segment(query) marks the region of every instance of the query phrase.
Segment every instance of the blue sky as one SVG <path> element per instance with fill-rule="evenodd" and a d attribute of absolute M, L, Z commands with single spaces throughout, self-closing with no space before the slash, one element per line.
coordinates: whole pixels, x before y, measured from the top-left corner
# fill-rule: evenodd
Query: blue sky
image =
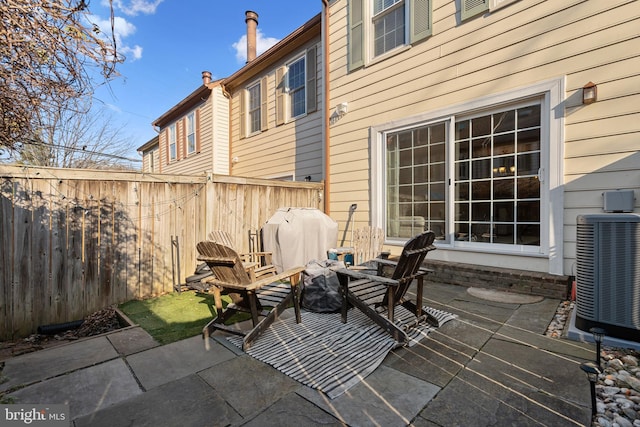
<path fill-rule="evenodd" d="M 116 126 L 124 126 L 133 141 L 130 156 L 138 159 L 135 149 L 156 135 L 150 123 L 202 84 L 201 72 L 208 69 L 215 79 L 229 76 L 244 65 L 246 58 L 246 26 L 244 20 L 246 10 L 258 12 L 258 55 L 323 10 L 321 0 L 113 0 L 115 16 L 115 29 L 119 51 L 127 57 L 126 62 L 119 65 L 118 72 L 122 75 L 105 87 L 98 88 L 95 97 L 97 105 L 103 104 L 110 110 Z M 89 4 L 93 22 L 103 25 L 109 22 L 108 0 L 95 0 Z"/>

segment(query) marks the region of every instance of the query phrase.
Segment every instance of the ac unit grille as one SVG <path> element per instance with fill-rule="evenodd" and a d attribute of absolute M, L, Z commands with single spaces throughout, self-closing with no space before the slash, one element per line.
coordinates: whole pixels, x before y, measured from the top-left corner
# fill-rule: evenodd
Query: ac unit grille
<path fill-rule="evenodd" d="M 595 288 L 596 284 L 595 275 L 595 247 L 596 237 L 594 224 L 578 224 L 577 228 L 576 267 L 576 281 L 578 285 L 578 291 L 576 294 L 576 310 L 577 314 L 586 319 L 595 321 L 596 304 L 595 300 L 596 294 Z"/>
<path fill-rule="evenodd" d="M 576 315 L 587 320 L 631 329 L 640 330 L 640 216 L 633 214 L 610 214 L 606 215 L 578 215 L 576 257 L 577 304 Z"/>

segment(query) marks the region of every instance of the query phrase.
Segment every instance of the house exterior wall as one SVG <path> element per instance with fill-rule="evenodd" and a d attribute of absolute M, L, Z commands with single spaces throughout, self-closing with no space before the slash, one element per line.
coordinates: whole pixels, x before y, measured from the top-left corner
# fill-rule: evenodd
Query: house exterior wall
<path fill-rule="evenodd" d="M 300 182 L 310 175 L 312 181 L 319 181 L 323 180 L 322 105 L 321 47 L 319 38 L 315 38 L 304 46 L 287 56 L 280 62 L 273 65 L 235 89 L 231 94 L 231 152 L 230 156 L 232 160 L 231 175 L 258 178 L 292 178 Z M 315 110 L 293 119 L 286 119 L 284 124 L 277 124 L 276 111 L 277 88 L 282 85 L 282 81 L 277 81 L 277 70 L 296 58 L 302 57 L 306 52 L 314 52 L 316 68 L 315 81 L 316 105 Z M 247 101 L 247 88 L 259 82 L 267 85 L 266 120 L 266 129 L 253 133 L 246 131 L 242 137 L 241 120 L 247 120 L 247 115 L 241 111 L 242 103 Z M 243 102 L 240 98 L 245 97 Z"/>
<path fill-rule="evenodd" d="M 142 153 L 142 161 L 143 163 L 142 168 L 142 172 L 149 173 L 154 173 L 159 172 L 159 148 L 156 144 L 156 146 Z"/>
<path fill-rule="evenodd" d="M 187 174 L 201 174 L 207 172 L 212 172 L 218 174 L 229 174 L 229 146 L 228 129 L 229 111 L 228 102 L 220 86 L 214 86 L 206 100 L 188 109 L 183 113 L 168 121 L 159 131 L 159 165 L 162 173 Z M 191 113 L 195 114 L 196 151 L 188 154 L 186 145 L 187 117 Z M 177 146 L 176 159 L 169 159 L 169 134 L 173 125 L 175 125 Z"/>
<path fill-rule="evenodd" d="M 221 86 L 216 86 L 212 92 L 212 113 L 211 128 L 213 145 L 212 150 L 212 169 L 209 169 L 215 174 L 226 175 L 230 175 L 229 138 L 229 99 L 224 95 Z"/>
<path fill-rule="evenodd" d="M 197 102 L 190 107 L 182 110 L 169 119 L 163 117 L 157 136 L 139 149 L 143 158 L 142 172 L 193 174 L 211 173 L 223 175 L 229 175 L 229 101 L 220 85 L 211 85 L 209 93 L 204 101 Z M 187 128 L 187 115 L 194 113 L 196 146 L 195 152 L 188 153 L 186 136 Z M 169 134 L 175 125 L 176 139 L 176 159 L 169 159 Z M 192 97 L 201 98 L 198 92 L 193 92 Z M 193 100 L 187 99 L 193 104 Z"/>
<path fill-rule="evenodd" d="M 576 218 L 578 214 L 602 212 L 602 191 L 634 188 L 638 200 L 640 181 L 640 155 L 637 148 L 640 131 L 640 10 L 636 1 L 616 0 L 601 2 L 574 0 L 552 1 L 518 0 L 466 20 L 461 20 L 459 1 L 431 0 L 432 35 L 412 45 L 403 46 L 376 59 L 365 56 L 364 67 L 350 69 L 348 56 L 354 49 L 349 44 L 349 0 L 335 0 L 330 5 L 330 109 L 342 102 L 348 102 L 349 110 L 345 116 L 332 121 L 330 132 L 331 215 L 344 227 L 351 203 L 358 203 L 353 228 L 370 224 L 384 227 L 389 235 L 386 209 L 388 188 L 385 176 L 385 139 L 387 134 L 443 122 L 447 132 L 446 155 L 446 230 L 433 259 L 570 275 L 575 274 Z M 452 140 L 457 119 L 508 108 L 521 102 L 536 102 L 541 109 L 540 169 L 537 176 L 541 182 L 540 247 L 513 245 L 509 247 L 458 241 L 453 225 L 455 218 L 454 168 L 455 148 Z M 590 105 L 581 104 L 582 88 L 589 80 L 598 84 L 598 101 Z M 403 240 L 387 238 L 388 249 L 396 253 Z M 365 14 L 364 33 L 373 31 Z"/>

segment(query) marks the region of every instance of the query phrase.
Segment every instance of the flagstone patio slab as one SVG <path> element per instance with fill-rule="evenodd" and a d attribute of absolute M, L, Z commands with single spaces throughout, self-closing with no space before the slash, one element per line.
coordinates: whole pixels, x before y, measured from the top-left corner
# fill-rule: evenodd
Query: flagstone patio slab
<path fill-rule="evenodd" d="M 105 336 L 89 339 L 62 345 L 12 358 L 6 360 L 2 375 L 7 381 L 0 385 L 0 392 L 21 385 L 25 385 L 55 377 L 59 375 L 116 358 L 118 354 Z"/>
<path fill-rule="evenodd" d="M 46 380 L 8 394 L 18 403 L 69 404 L 71 418 L 80 417 L 110 406 L 114 404 L 134 397 L 144 393 L 122 359 L 117 359 Z"/>
<path fill-rule="evenodd" d="M 168 426 L 218 426 L 237 425 L 243 419 L 219 395 L 200 378 L 196 375 L 189 376 L 161 385 L 141 395 L 93 414 L 75 420 L 75 427 L 102 427 L 125 426 L 147 427 Z"/>
<path fill-rule="evenodd" d="M 233 353 L 214 341 L 210 339 L 210 347 L 208 351 L 201 336 L 197 336 L 158 347 L 128 356 L 127 360 L 133 372 L 147 391 L 158 386 L 169 382 L 209 368 L 234 357 Z"/>
<path fill-rule="evenodd" d="M 440 387 L 381 365 L 379 368 L 356 385 L 340 396 L 331 400 L 324 394 L 307 387 L 301 388 L 297 393 L 347 424 L 352 426 L 377 425 L 389 427 L 398 426 L 406 426 L 435 395 L 440 391 Z"/>

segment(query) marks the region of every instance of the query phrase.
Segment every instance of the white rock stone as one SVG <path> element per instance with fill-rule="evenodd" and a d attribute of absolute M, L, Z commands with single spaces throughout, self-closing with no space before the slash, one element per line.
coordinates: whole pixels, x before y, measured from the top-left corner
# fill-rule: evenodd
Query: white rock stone
<path fill-rule="evenodd" d="M 607 362 L 607 366 L 610 368 L 614 369 L 617 371 L 624 369 L 624 365 L 619 359 L 615 359 L 615 358 Z"/>
<path fill-rule="evenodd" d="M 612 424 L 610 420 L 605 417 L 601 416 L 599 416 L 596 421 L 597 421 L 598 425 L 602 427 L 612 427 Z"/>
<path fill-rule="evenodd" d="M 633 427 L 633 425 L 631 421 L 627 419 L 616 414 L 614 417 L 613 421 L 621 427 Z"/>
<path fill-rule="evenodd" d="M 617 394 L 620 393 L 620 389 L 619 387 L 607 386 L 602 388 L 602 393 L 607 396 L 612 396 Z"/>
<path fill-rule="evenodd" d="M 623 412 L 626 417 L 633 421 L 634 420 L 638 418 L 638 415 L 636 411 L 632 409 L 627 407 L 623 407 Z"/>
<path fill-rule="evenodd" d="M 636 377 L 630 376 L 624 379 L 626 380 L 626 381 L 630 387 L 637 391 L 640 391 L 640 379 Z"/>

